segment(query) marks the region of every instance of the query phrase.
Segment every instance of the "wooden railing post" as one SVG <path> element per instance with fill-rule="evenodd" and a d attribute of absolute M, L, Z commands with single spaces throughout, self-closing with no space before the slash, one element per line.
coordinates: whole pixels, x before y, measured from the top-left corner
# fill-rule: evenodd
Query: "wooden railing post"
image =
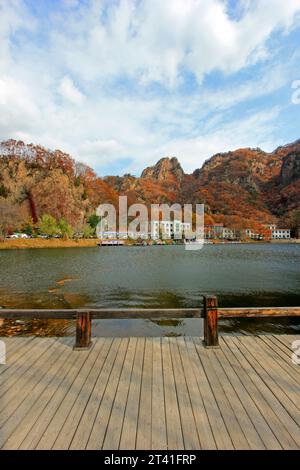
<path fill-rule="evenodd" d="M 218 333 L 218 304 L 217 297 L 213 296 L 205 296 L 204 299 L 204 344 L 206 348 L 219 348 Z"/>
<path fill-rule="evenodd" d="M 76 342 L 73 350 L 88 350 L 91 346 L 92 343 L 91 338 L 91 314 L 88 312 L 84 313 L 77 313 L 76 320 Z"/>

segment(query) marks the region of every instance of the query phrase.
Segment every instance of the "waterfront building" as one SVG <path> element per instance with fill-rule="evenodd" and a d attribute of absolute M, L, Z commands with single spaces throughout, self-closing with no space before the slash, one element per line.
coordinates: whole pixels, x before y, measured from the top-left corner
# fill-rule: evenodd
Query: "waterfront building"
<path fill-rule="evenodd" d="M 222 239 L 223 237 L 223 231 L 224 225 L 221 223 L 217 223 L 219 224 L 210 225 L 206 225 L 204 231 L 204 235 L 206 239 Z"/>
<path fill-rule="evenodd" d="M 284 229 L 276 228 L 272 230 L 272 239 L 290 239 L 291 237 L 291 230 L 289 229 Z"/>
<path fill-rule="evenodd" d="M 236 239 L 236 234 L 235 230 L 230 228 L 224 227 L 223 226 L 222 237 L 223 239 L 232 240 Z"/>
<path fill-rule="evenodd" d="M 276 230 L 277 227 L 276 224 L 269 224 L 265 225 L 266 228 L 272 231 L 275 230 Z"/>
<path fill-rule="evenodd" d="M 264 234 L 257 232 L 252 229 L 249 228 L 244 231 L 245 237 L 245 238 L 255 240 L 263 240 L 264 238 Z"/>
<path fill-rule="evenodd" d="M 150 222 L 150 228 L 151 238 L 154 239 L 164 238 L 169 239 L 175 238 L 180 239 L 184 236 L 189 236 L 192 231 L 192 227 L 191 223 L 186 222 L 182 222 L 179 220 L 170 221 L 166 221 L 162 220 L 162 221 L 155 220 Z"/>

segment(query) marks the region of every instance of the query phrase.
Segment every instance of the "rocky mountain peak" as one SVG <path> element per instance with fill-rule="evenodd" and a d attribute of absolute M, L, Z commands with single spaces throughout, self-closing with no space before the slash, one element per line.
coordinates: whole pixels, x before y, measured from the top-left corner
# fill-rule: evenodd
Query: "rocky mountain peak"
<path fill-rule="evenodd" d="M 159 160 L 154 166 L 148 167 L 142 172 L 141 178 L 146 178 L 161 182 L 166 182 L 175 178 L 179 182 L 181 182 L 185 175 L 183 170 L 177 158 L 175 157 L 166 157 Z"/>

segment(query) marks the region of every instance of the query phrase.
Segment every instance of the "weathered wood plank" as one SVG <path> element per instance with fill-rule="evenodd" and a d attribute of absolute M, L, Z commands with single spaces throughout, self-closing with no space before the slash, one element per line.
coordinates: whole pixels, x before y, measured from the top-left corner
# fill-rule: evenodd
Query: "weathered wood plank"
<path fill-rule="evenodd" d="M 218 315 L 220 318 L 249 317 L 300 317 L 300 307 L 281 307 L 267 308 L 261 307 L 263 308 L 218 308 Z"/>
<path fill-rule="evenodd" d="M 255 340 L 260 343 L 260 347 L 262 347 L 266 353 L 280 368 L 282 376 L 288 375 L 288 383 L 293 385 L 299 392 L 300 382 L 300 371 L 298 366 L 293 364 L 291 360 L 291 356 L 287 357 L 278 346 L 277 341 L 272 340 L 270 336 L 260 337 Z"/>
<path fill-rule="evenodd" d="M 138 338 L 137 343 L 136 350 L 129 389 L 127 402 L 123 424 L 121 439 L 119 448 L 123 450 L 132 450 L 136 448 L 136 443 L 137 427 L 140 403 L 140 396 L 142 375 L 144 359 L 145 343 L 145 338 Z"/>
<path fill-rule="evenodd" d="M 71 410 L 56 439 L 52 448 L 55 450 L 65 450 L 69 449 L 70 444 L 74 435 L 86 406 L 94 389 L 95 384 L 101 370 L 111 342 L 105 338 L 96 342 L 93 352 L 91 352 L 95 357 L 95 361 L 85 382 L 73 405 Z"/>
<path fill-rule="evenodd" d="M 232 450 L 233 446 L 229 435 L 225 425 L 217 403 L 213 394 L 199 358 L 194 340 L 187 341 L 187 347 L 189 356 L 194 373 L 197 380 L 198 388 L 202 398 L 211 427 L 212 432 L 216 443 L 217 449 L 226 450 Z M 199 343 L 196 347 L 200 347 Z"/>
<path fill-rule="evenodd" d="M 63 354 L 67 362 L 71 354 L 72 350 L 70 346 L 71 344 L 71 339 L 66 339 L 63 344 L 57 344 L 58 347 L 52 351 L 51 363 L 47 363 L 47 371 L 42 380 L 37 380 L 36 385 L 29 395 L 16 410 L 14 414 L 9 419 L 2 428 L 2 432 L 0 438 L 0 447 L 11 450 L 18 449 L 24 439 L 34 425 L 35 422 L 47 405 L 47 398 L 49 397 L 51 389 L 53 394 L 53 385 L 59 377 L 61 372 L 61 365 L 58 359 Z M 22 388 L 19 395 L 23 395 L 23 389 Z M 11 431 L 15 425 L 15 429 L 11 434 Z M 3 445 L 2 438 L 4 437 L 5 442 Z"/>
<path fill-rule="evenodd" d="M 7 371 L 11 369 L 11 364 L 15 365 L 18 361 L 23 360 L 24 352 L 26 347 L 29 347 L 29 343 L 33 344 L 32 343 L 34 338 L 32 337 L 17 337 L 9 339 L 5 338 L 1 339 L 3 340 L 6 346 L 6 364 L 0 364 L 0 375 Z M 2 381 L 2 376 L 1 379 Z"/>
<path fill-rule="evenodd" d="M 297 449 L 297 444 L 284 426 L 278 415 L 284 414 L 284 410 L 281 404 L 274 396 L 268 387 L 254 369 L 254 361 L 249 362 L 247 353 L 236 337 L 225 337 L 226 341 L 242 365 L 248 376 L 254 385 L 261 399 L 256 402 L 260 407 L 261 411 L 268 419 L 268 421 L 271 425 L 273 433 L 278 437 L 278 440 L 284 449 Z"/>
<path fill-rule="evenodd" d="M 13 406 L 17 406 L 21 399 L 26 396 L 26 392 L 29 393 L 35 382 L 35 375 L 41 374 L 47 372 L 47 365 L 44 371 L 42 367 L 45 361 L 51 360 L 51 355 L 53 350 L 57 345 L 55 339 L 49 339 L 44 342 L 36 341 L 33 348 L 31 350 L 31 355 L 24 357 L 24 364 L 17 369 L 17 374 L 6 376 L 4 380 L 2 378 L 0 389 L 0 426 L 9 411 L 14 409 Z M 23 394 L 19 394 L 21 390 Z M 9 402 L 9 409 L 7 406 Z"/>
<path fill-rule="evenodd" d="M 14 358 L 13 357 L 13 353 L 14 355 L 19 349 L 24 347 L 25 343 L 30 343 L 28 342 L 33 341 L 34 337 L 33 336 L 29 337 L 16 336 L 12 337 L 5 337 L 0 339 L 5 343 L 6 347 L 6 353 L 10 355 L 10 359 Z"/>
<path fill-rule="evenodd" d="M 291 356 L 287 358 L 281 351 L 277 352 L 276 346 L 273 342 L 269 343 L 267 336 L 266 339 L 258 338 L 244 338 L 245 346 L 251 349 L 251 353 L 262 367 L 278 385 L 290 400 L 294 402 L 296 406 L 300 409 L 300 402 L 299 398 L 300 386 L 300 369 L 298 365 L 293 364 Z"/>
<path fill-rule="evenodd" d="M 285 362 L 286 361 L 290 362 L 291 356 L 291 350 L 279 339 L 282 335 L 275 336 L 273 335 L 259 335 L 258 338 L 266 342 L 271 342 L 272 344 L 271 348 L 273 353 L 275 352 L 273 351 L 280 351 L 282 359 L 283 358 L 285 358 Z"/>
<path fill-rule="evenodd" d="M 87 404 L 71 443 L 69 447 L 72 450 L 76 450 L 85 449 L 88 443 L 89 437 L 93 428 L 102 399 L 109 382 L 110 377 L 119 349 L 121 342 L 121 338 L 109 338 L 109 350 L 104 352 L 104 356 L 101 357 L 101 362 L 104 361 L 92 394 L 88 400 Z"/>
<path fill-rule="evenodd" d="M 245 450 L 249 449 L 249 445 L 245 436 L 232 406 L 230 398 L 228 399 L 226 394 L 224 384 L 220 380 L 212 365 L 213 357 L 213 351 L 202 350 L 201 353 L 198 348 L 199 357 L 201 361 L 217 403 L 228 433 L 235 449 Z"/>
<path fill-rule="evenodd" d="M 178 405 L 176 389 L 170 347 L 169 343 L 164 337 L 162 340 L 162 360 L 163 366 L 164 388 L 166 420 L 167 438 L 167 443 L 168 449 L 184 449 L 184 443 L 183 439 L 180 415 Z"/>
<path fill-rule="evenodd" d="M 259 344 L 254 344 L 251 342 L 247 341 L 248 338 L 239 337 L 238 339 L 247 352 L 249 360 L 251 359 L 252 366 L 259 376 L 271 391 L 273 395 L 267 394 L 272 398 L 273 410 L 277 410 L 282 422 L 284 423 L 291 434 L 293 436 L 297 439 L 297 430 L 300 431 L 300 411 L 295 404 L 299 404 L 299 387 L 293 387 L 292 381 L 286 382 L 276 362 L 269 360 L 269 357 L 264 353 Z M 300 432 L 299 435 L 299 440 L 297 443 L 300 447 Z M 275 401 L 273 397 L 276 397 L 279 402 Z"/>
<path fill-rule="evenodd" d="M 70 354 L 65 358 L 63 355 L 59 361 L 60 369 L 53 383 L 53 387 L 49 388 L 49 395 L 47 395 L 48 401 L 46 398 L 46 405 L 34 423 L 31 423 L 31 427 L 29 431 L 19 447 L 22 450 L 36 449 L 35 448 L 52 419 L 57 409 L 60 405 L 77 373 L 78 354 Z M 82 364 L 85 359 L 82 354 L 79 363 Z"/>
<path fill-rule="evenodd" d="M 190 397 L 193 412 L 198 434 L 201 449 L 213 450 L 217 448 L 203 401 L 201 394 L 199 391 L 196 378 L 188 355 L 186 339 L 182 337 L 177 340 L 183 368 Z"/>
<path fill-rule="evenodd" d="M 269 416 L 269 411 L 267 406 L 265 406 L 265 402 L 263 397 L 250 378 L 247 370 L 243 365 L 244 357 L 239 358 L 239 351 L 235 349 L 235 345 L 228 343 L 228 336 L 222 338 L 222 350 L 224 354 L 242 383 L 247 393 L 240 396 L 245 400 L 248 395 L 256 406 L 250 411 L 253 418 L 253 422 L 259 424 L 260 436 L 268 450 L 278 450 L 283 448 L 273 429 L 274 424 Z M 263 426 L 265 421 L 268 426 Z M 259 416 L 263 418 L 258 421 Z"/>
<path fill-rule="evenodd" d="M 115 397 L 104 440 L 101 448 L 105 450 L 114 449 L 118 449 L 120 442 L 123 424 L 130 384 L 137 343 L 137 338 L 130 338 L 127 349 Z"/>
<path fill-rule="evenodd" d="M 298 335 L 277 335 L 276 338 L 282 345 L 285 349 L 286 353 L 290 358 L 292 353 L 293 352 L 292 345 L 295 341 L 299 341 L 300 340 L 300 336 Z"/>
<path fill-rule="evenodd" d="M 145 347 L 144 360 L 142 374 L 141 392 L 139 410 L 138 422 L 137 429 L 136 448 L 143 450 L 151 449 L 152 441 L 152 382 L 153 360 L 153 343 L 152 338 L 145 338 Z"/>
<path fill-rule="evenodd" d="M 78 361 L 75 363 L 76 371 L 76 376 L 68 389 L 64 398 L 57 409 L 48 426 L 36 447 L 39 450 L 46 450 L 52 448 L 59 433 L 73 407 L 77 397 L 81 391 L 86 379 L 90 372 L 95 362 L 95 351 L 98 352 L 100 343 L 98 341 L 96 346 L 92 346 L 90 352 L 79 352 L 82 356 L 83 361 Z"/>
<path fill-rule="evenodd" d="M 175 338 L 169 338 L 170 347 L 173 366 L 176 389 L 182 429 L 184 444 L 184 448 L 187 450 L 195 450 L 200 448 L 200 444 L 195 421 L 185 377 L 178 348 L 177 339 Z"/>
<path fill-rule="evenodd" d="M 228 402 L 229 402 L 233 412 L 245 437 L 247 442 L 246 446 L 243 438 L 237 441 L 237 445 L 235 447 L 255 449 L 264 449 L 265 447 L 253 423 L 249 417 L 245 408 L 241 400 L 241 394 L 248 394 L 246 390 L 244 390 L 242 385 L 233 379 L 232 368 L 228 366 L 224 357 L 220 358 L 220 354 L 212 351 L 209 355 L 210 363 L 215 372 L 215 374 L 221 385 Z M 231 384 L 233 380 L 234 386 Z M 236 441 L 233 437 L 232 441 Z"/>
<path fill-rule="evenodd" d="M 7 364 L 3 366 L 3 373 L 1 374 L 0 389 L 0 399 L 4 392 L 10 388 L 29 368 L 32 363 L 39 358 L 39 351 L 45 352 L 44 344 L 45 345 L 47 341 L 46 337 L 39 340 L 37 339 L 32 342 L 26 342 L 23 348 L 23 355 L 22 353 L 16 358 L 8 356 L 7 360 Z"/>
<path fill-rule="evenodd" d="M 203 317 L 203 309 L 199 308 L 172 308 L 168 309 L 156 308 L 117 308 L 113 309 L 105 308 L 99 309 L 20 309 L 0 309 L 0 318 L 9 319 L 19 318 L 52 319 L 76 319 L 77 315 L 89 313 L 93 319 L 136 319 L 145 318 L 149 319 L 153 318 L 198 318 Z"/>
<path fill-rule="evenodd" d="M 292 365 L 290 344 L 300 336 L 283 337 L 275 336 L 245 337 L 221 337 L 219 350 L 206 350 L 198 338 L 135 338 L 127 339 L 113 338 L 95 339 L 91 350 L 84 352 L 74 352 L 71 347 L 72 338 L 42 338 L 28 339 L 15 338 L 8 368 L 0 376 L 0 388 L 6 401 L 0 403 L 0 449 L 67 449 L 104 448 L 129 450 L 136 449 L 215 449 L 249 448 L 254 449 L 300 449 L 300 436 L 299 367 Z M 7 378 L 9 385 L 2 381 L 2 376 Z"/>
<path fill-rule="evenodd" d="M 204 318 L 204 308 L 173 308 L 168 309 L 156 308 L 116 308 L 112 309 L 106 308 L 98 309 L 8 309 L 0 309 L 0 318 L 7 319 L 21 318 L 76 319 L 77 314 L 90 313 L 93 319 L 108 319 L 117 318 L 121 319 L 132 318 L 186 318 Z M 271 307 L 267 308 L 263 307 L 239 308 L 218 308 L 218 315 L 220 318 L 227 317 L 263 317 L 267 316 L 274 317 L 296 317 L 300 316 L 300 307 Z"/>
<path fill-rule="evenodd" d="M 251 424 L 249 423 L 247 435 L 249 444 L 252 449 L 267 449 L 274 439 L 274 436 L 264 417 L 260 412 L 248 391 L 247 387 L 247 383 L 244 383 L 243 376 L 243 370 L 239 367 L 237 371 L 233 366 L 235 361 L 230 355 L 231 354 L 230 350 L 225 354 L 226 345 L 221 339 L 221 345 L 222 349 L 220 354 L 215 354 L 215 357 L 226 374 L 235 393 L 240 401 L 250 420 Z M 244 414 L 240 409 L 238 417 Z M 245 416 L 245 422 L 247 419 Z"/>
<path fill-rule="evenodd" d="M 153 346 L 153 355 L 152 378 L 152 443 L 151 448 L 156 450 L 159 449 L 163 450 L 167 449 L 166 419 L 165 411 L 164 390 L 163 372 L 161 352 L 161 338 L 152 338 Z"/>
<path fill-rule="evenodd" d="M 101 449 L 106 435 L 106 432 L 113 406 L 125 358 L 129 341 L 128 339 L 121 339 L 121 343 L 113 367 L 109 380 L 109 385 L 106 389 L 99 408 L 87 445 L 87 450 L 97 450 Z"/>
<path fill-rule="evenodd" d="M 40 441 L 42 441 L 41 448 L 45 448 L 50 449 L 52 441 L 56 436 L 54 432 L 52 432 L 53 427 L 55 428 L 57 420 L 57 411 L 62 408 L 66 402 L 66 397 L 73 383 L 76 379 L 81 370 L 84 365 L 88 355 L 84 353 L 73 352 L 70 356 L 71 366 L 70 368 L 70 363 L 66 362 L 61 364 L 64 370 L 64 377 L 57 391 L 50 400 L 35 424 L 34 427 L 24 440 L 20 448 L 25 449 L 31 448 L 36 449 L 39 445 Z M 45 441 L 45 436 L 50 434 L 48 444 Z"/>

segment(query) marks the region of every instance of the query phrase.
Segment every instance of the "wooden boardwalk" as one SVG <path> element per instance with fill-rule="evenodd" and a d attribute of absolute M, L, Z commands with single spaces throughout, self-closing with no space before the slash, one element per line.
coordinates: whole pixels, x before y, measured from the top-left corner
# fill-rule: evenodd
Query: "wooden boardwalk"
<path fill-rule="evenodd" d="M 300 449 L 300 366 L 293 365 L 291 358 L 291 343 L 300 336 L 265 336 L 225 336 L 220 339 L 220 350 L 206 350 L 198 338 L 97 338 L 89 351 L 72 351 L 73 338 L 3 338 L 7 347 L 7 365 L 0 365 L 0 449 L 185 449 Z"/>

